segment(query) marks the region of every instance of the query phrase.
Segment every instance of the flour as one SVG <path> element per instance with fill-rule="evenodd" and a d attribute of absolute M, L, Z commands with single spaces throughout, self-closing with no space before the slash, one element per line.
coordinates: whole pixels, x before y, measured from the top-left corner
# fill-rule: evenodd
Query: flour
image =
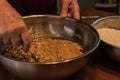
<path fill-rule="evenodd" d="M 110 44 L 120 47 L 120 30 L 107 28 L 100 28 L 96 30 L 99 32 L 101 40 L 102 40 Z"/>

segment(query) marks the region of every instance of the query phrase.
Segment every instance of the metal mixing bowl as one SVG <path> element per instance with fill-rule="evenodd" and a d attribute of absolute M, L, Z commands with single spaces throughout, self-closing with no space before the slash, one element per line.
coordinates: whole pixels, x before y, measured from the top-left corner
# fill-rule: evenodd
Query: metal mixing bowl
<path fill-rule="evenodd" d="M 8 58 L 2 55 L 0 55 L 0 60 L 4 68 L 8 70 L 10 72 L 18 77 L 28 80 L 29 79 L 35 80 L 39 79 L 43 80 L 47 79 L 51 80 L 50 79 L 56 80 L 54 79 L 61 79 L 67 77 L 71 75 L 82 68 L 87 63 L 89 55 L 94 51 L 99 44 L 100 38 L 99 40 L 99 36 L 97 32 L 94 28 L 87 24 L 77 20 L 69 18 L 62 18 L 58 16 L 48 15 L 31 15 L 33 16 L 28 16 L 24 17 L 24 20 L 28 27 L 28 29 L 32 26 L 37 27 L 37 30 L 38 28 L 40 32 L 50 36 L 58 37 L 68 39 L 72 39 L 77 42 L 81 44 L 83 46 L 84 50 L 84 54 L 80 56 L 67 60 L 59 62 L 43 63 L 33 63 L 18 61 L 14 59 Z M 63 55 L 66 56 L 68 55 Z"/>
<path fill-rule="evenodd" d="M 110 58 L 115 61 L 120 62 L 120 47 L 110 43 L 104 40 L 101 40 L 100 47 L 101 51 Z M 95 30 L 106 27 L 108 28 L 120 30 L 120 22 L 118 20 L 116 21 L 114 20 L 114 22 L 104 22 L 105 26 L 95 26 L 101 22 L 108 20 L 113 19 L 120 19 L 120 16 L 106 16 L 108 17 L 104 17 L 97 20 L 93 22 L 92 26 L 93 26 L 97 29 Z M 108 36 L 112 36 L 110 35 L 108 34 Z M 113 40 L 115 39 L 111 37 Z"/>

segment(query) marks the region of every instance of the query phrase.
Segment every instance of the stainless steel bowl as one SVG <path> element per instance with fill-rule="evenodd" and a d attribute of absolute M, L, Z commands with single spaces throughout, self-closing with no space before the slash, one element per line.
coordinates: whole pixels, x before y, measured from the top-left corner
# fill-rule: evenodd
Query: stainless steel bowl
<path fill-rule="evenodd" d="M 24 17 L 24 20 L 28 27 L 28 29 L 32 26 L 36 27 L 40 30 L 39 31 L 47 35 L 57 37 L 68 39 L 73 39 L 77 42 L 81 44 L 83 46 L 84 50 L 85 51 L 83 55 L 67 60 L 60 62 L 42 63 L 35 63 L 23 62 L 19 61 L 9 58 L 6 57 L 2 55 L 0 55 L 0 60 L 5 69 L 6 69 L 10 72 L 18 77 L 28 80 L 29 79 L 35 80 L 39 79 L 43 80 L 47 79 L 51 80 L 50 79 L 56 80 L 54 79 L 61 79 L 71 75 L 82 68 L 87 63 L 89 55 L 94 51 L 99 44 L 100 38 L 99 40 L 99 36 L 97 32 L 94 28 L 87 24 L 77 20 L 69 18 L 62 18 L 58 16 L 48 15 L 31 15 L 33 16 L 28 16 Z M 65 56 L 67 56 L 66 54 Z"/>
<path fill-rule="evenodd" d="M 115 61 L 120 62 L 120 47 L 115 45 L 111 44 L 108 42 L 104 40 L 101 40 L 100 47 L 101 51 L 110 58 Z M 118 21 L 113 20 L 115 21 L 113 22 L 105 22 L 106 26 L 95 26 L 98 24 L 103 21 L 105 21 L 109 19 L 120 19 L 120 16 L 106 16 L 108 17 L 104 17 L 97 20 L 93 22 L 92 27 L 93 25 L 96 29 L 97 31 L 97 29 L 106 27 L 109 28 L 120 30 L 120 22 Z M 108 36 L 112 36 L 110 35 L 108 34 Z M 114 40 L 112 37 L 111 38 Z"/>

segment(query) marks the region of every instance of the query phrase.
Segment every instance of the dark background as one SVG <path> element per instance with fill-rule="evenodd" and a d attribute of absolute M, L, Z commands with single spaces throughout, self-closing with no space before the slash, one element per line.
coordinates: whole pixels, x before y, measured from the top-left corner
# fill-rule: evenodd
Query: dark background
<path fill-rule="evenodd" d="M 36 14 L 56 14 L 57 12 L 57 0 L 6 0 L 22 15 L 22 16 Z"/>

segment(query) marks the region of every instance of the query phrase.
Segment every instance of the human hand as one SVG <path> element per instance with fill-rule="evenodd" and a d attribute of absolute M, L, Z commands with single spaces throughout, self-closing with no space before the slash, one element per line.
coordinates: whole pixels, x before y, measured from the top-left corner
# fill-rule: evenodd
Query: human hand
<path fill-rule="evenodd" d="M 62 2 L 62 7 L 60 15 L 62 17 L 72 17 L 76 19 L 80 19 L 80 10 L 77 0 L 61 0 Z"/>
<path fill-rule="evenodd" d="M 29 34 L 26 26 L 22 18 L 9 4 L 6 0 L 2 0 L 0 3 L 0 45 L 11 45 L 11 44 L 16 47 L 20 46 L 21 45 L 23 46 L 23 50 L 26 51 L 30 50 L 29 49 L 29 48 L 31 42 L 31 38 Z"/>

